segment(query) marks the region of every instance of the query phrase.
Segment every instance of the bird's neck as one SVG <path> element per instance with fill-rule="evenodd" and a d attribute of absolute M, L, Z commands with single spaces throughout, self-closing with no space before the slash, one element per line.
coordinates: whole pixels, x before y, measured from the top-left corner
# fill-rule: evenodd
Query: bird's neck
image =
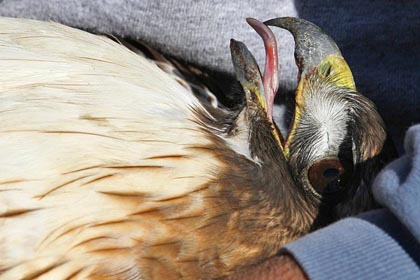
<path fill-rule="evenodd" d="M 304 189 L 294 177 L 289 165 L 280 146 L 278 141 L 275 136 L 273 131 L 275 128 L 265 119 L 260 116 L 253 122 L 256 127 L 250 130 L 250 141 L 252 148 L 252 153 L 260 160 L 261 172 L 260 182 L 263 187 L 263 191 L 266 195 L 267 205 L 270 209 L 276 209 L 278 218 L 276 220 L 281 228 L 288 228 L 290 231 L 289 239 L 294 239 L 309 231 L 316 214 L 317 216 L 318 201 L 314 201 L 312 197 L 308 196 Z M 291 223 L 297 225 L 296 228 L 290 227 Z"/>
<path fill-rule="evenodd" d="M 234 205 L 235 214 L 231 216 L 228 224 L 236 233 L 238 243 L 253 244 L 254 250 L 258 252 L 258 256 L 251 259 L 254 263 L 257 259 L 261 260 L 275 254 L 283 244 L 298 238 L 309 231 L 317 213 L 315 203 L 305 196 L 303 189 L 299 188 L 291 174 L 288 164 L 273 134 L 271 125 L 263 116 L 256 114 L 249 121 L 249 147 L 251 156 L 255 161 L 242 161 L 237 164 L 233 162 L 222 177 L 231 184 L 227 197 L 230 205 Z M 242 263 L 246 265 L 248 260 L 242 259 Z"/>

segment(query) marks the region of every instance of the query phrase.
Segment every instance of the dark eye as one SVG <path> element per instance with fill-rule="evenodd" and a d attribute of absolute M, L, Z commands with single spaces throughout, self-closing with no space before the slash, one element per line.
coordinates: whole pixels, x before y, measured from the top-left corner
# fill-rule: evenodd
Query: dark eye
<path fill-rule="evenodd" d="M 343 185 L 344 174 L 349 172 L 351 170 L 346 170 L 347 164 L 343 165 L 339 159 L 324 159 L 314 163 L 310 168 L 308 173 L 308 177 L 311 184 L 314 189 L 320 194 L 332 194 L 337 192 L 342 189 Z"/>

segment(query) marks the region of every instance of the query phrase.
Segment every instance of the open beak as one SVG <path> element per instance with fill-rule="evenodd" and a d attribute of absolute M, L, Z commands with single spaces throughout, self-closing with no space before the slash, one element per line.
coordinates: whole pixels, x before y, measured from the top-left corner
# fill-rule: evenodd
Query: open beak
<path fill-rule="evenodd" d="M 233 40 L 231 42 L 231 54 L 237 76 L 247 95 L 247 92 L 252 92 L 258 100 L 260 105 L 266 110 L 267 118 L 272 122 L 273 109 L 274 99 L 278 89 L 279 85 L 278 54 L 277 45 L 274 34 L 272 32 L 265 24 L 255 19 L 248 18 L 247 21 L 261 37 L 263 40 L 266 52 L 266 57 L 264 73 L 262 76 L 254 57 L 243 43 Z"/>
<path fill-rule="evenodd" d="M 279 85 L 278 55 L 277 44 L 273 33 L 265 24 L 255 19 L 248 18 L 247 22 L 253 27 L 263 40 L 266 52 L 266 59 L 264 73 L 262 76 L 255 59 L 246 46 L 241 42 L 232 39 L 230 45 L 232 58 L 237 78 L 241 84 L 245 93 L 247 108 L 255 111 L 261 108 L 272 125 L 273 133 L 281 149 L 283 149 L 283 138 L 273 122 L 273 111 L 274 101 Z"/>

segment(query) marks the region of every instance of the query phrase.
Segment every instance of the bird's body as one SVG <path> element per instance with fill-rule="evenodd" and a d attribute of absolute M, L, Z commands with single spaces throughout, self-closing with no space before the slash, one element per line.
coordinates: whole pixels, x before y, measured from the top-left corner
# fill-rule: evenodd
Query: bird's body
<path fill-rule="evenodd" d="M 275 254 L 281 245 L 308 232 L 317 217 L 321 199 L 301 185 L 308 183 L 294 177 L 298 172 L 286 161 L 291 158 L 302 166 L 301 158 L 284 147 L 276 129 L 265 113 L 264 95 L 254 91 L 259 85 L 247 71 L 248 53 L 237 43 L 233 49 L 234 62 L 240 77 L 245 77 L 246 106 L 235 112 L 202 101 L 178 78 L 165 72 L 154 63 L 112 40 L 53 23 L 2 18 L 0 22 L 0 279 L 137 279 L 180 279 L 215 278 L 229 275 L 244 266 L 256 263 Z M 380 126 L 379 136 L 371 134 L 376 148 L 381 149 L 384 135 Z M 297 135 L 288 140 L 304 154 Z M 334 141 L 334 150 L 342 146 Z"/>
<path fill-rule="evenodd" d="M 279 246 L 263 246 L 268 238 L 278 245 L 308 231 L 309 223 L 285 235 L 268 230 L 276 226 L 273 222 L 257 236 L 250 229 L 256 218 L 274 214 L 269 204 L 253 212 L 251 205 L 263 202 L 265 194 L 258 194 L 263 190 L 253 190 L 249 175 L 257 175 L 266 167 L 252 159 L 245 134 L 241 128 L 227 136 L 219 121 L 232 122 L 220 111 L 217 119 L 188 91 L 154 64 L 111 40 L 59 25 L 26 20 L 0 19 L 0 26 L 0 167 L 0 279 L 22 279 L 36 274 L 46 279 L 86 278 L 113 279 L 135 279 L 145 273 L 158 279 L 187 278 L 197 274 L 198 267 L 209 276 L 220 276 L 237 267 L 273 254 Z"/>

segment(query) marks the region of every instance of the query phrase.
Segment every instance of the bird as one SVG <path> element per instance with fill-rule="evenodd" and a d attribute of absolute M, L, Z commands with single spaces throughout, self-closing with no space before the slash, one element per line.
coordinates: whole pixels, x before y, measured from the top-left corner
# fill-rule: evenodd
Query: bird
<path fill-rule="evenodd" d="M 231 39 L 230 47 L 237 80 L 242 87 L 243 103 L 234 110 L 221 105 L 210 90 L 196 90 L 163 58 L 153 61 L 127 44 L 56 23 L 24 19 L 0 18 L 0 279 L 213 279 L 227 276 L 276 254 L 281 246 L 333 220 L 374 207 L 369 188 L 374 177 L 386 160 L 383 150 L 386 140 L 385 126 L 373 103 L 357 91 L 350 69 L 333 40 L 314 24 L 298 18 L 277 18 L 263 23 L 254 19 L 247 20 L 262 38 L 267 55 L 263 74 L 245 43 Z M 296 60 L 300 73 L 293 121 L 287 137 L 283 137 L 272 117 L 273 105 L 278 87 L 278 57 L 276 39 L 268 25 L 288 29 L 295 38 Z"/>

